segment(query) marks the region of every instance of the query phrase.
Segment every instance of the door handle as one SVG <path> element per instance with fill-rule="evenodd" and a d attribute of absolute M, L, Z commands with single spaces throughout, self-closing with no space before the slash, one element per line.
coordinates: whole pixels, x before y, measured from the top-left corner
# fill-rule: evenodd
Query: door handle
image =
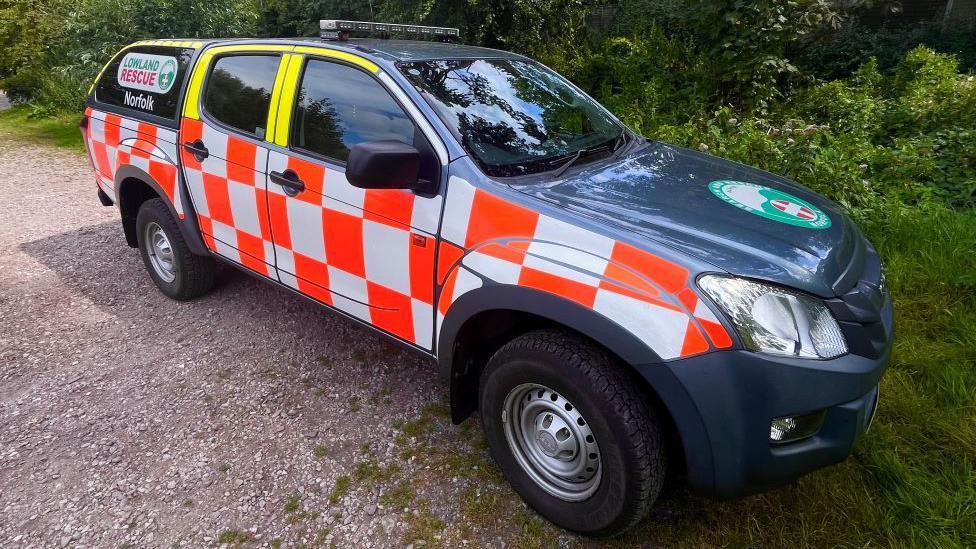
<path fill-rule="evenodd" d="M 280 185 L 288 196 L 294 196 L 305 190 L 305 184 L 294 170 L 287 169 L 283 172 L 277 172 L 273 171 L 268 174 L 273 183 Z"/>
<path fill-rule="evenodd" d="M 198 139 L 191 142 L 187 142 L 183 144 L 184 149 L 193 155 L 198 162 L 201 162 L 209 156 L 209 152 L 202 140 Z"/>

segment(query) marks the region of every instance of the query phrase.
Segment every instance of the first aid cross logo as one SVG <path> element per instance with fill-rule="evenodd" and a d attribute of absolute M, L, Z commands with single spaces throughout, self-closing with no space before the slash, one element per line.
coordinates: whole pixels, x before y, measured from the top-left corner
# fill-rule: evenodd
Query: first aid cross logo
<path fill-rule="evenodd" d="M 764 218 L 790 225 L 813 229 L 826 229 L 832 225 L 830 218 L 819 208 L 810 203 L 783 191 L 756 184 L 731 180 L 718 180 L 709 183 L 709 190 L 716 196 L 729 204 Z"/>

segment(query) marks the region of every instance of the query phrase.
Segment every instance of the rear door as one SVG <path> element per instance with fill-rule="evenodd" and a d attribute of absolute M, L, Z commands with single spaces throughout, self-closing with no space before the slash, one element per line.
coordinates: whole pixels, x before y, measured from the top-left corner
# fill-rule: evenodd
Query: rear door
<path fill-rule="evenodd" d="M 179 133 L 180 152 L 187 185 L 206 245 L 214 252 L 263 275 L 274 278 L 274 256 L 268 216 L 266 180 L 268 150 L 272 143 L 276 111 L 272 109 L 284 75 L 289 47 L 265 45 L 237 45 L 212 48 L 204 52 L 194 71 Z"/>
<path fill-rule="evenodd" d="M 270 152 L 268 194 L 271 226 L 280 281 L 305 294 L 424 349 L 432 349 L 434 253 L 442 200 L 439 195 L 423 196 L 408 190 L 355 188 L 345 178 L 345 163 L 350 147 L 359 142 L 388 139 L 399 140 L 416 146 L 423 155 L 421 177 L 437 182 L 442 166 L 428 139 L 419 130 L 409 104 L 394 83 L 372 63 L 344 52 L 308 51 L 288 72 L 295 91 L 282 93 L 279 121 L 289 123 L 287 133 L 279 125 L 277 139 L 284 148 Z"/>

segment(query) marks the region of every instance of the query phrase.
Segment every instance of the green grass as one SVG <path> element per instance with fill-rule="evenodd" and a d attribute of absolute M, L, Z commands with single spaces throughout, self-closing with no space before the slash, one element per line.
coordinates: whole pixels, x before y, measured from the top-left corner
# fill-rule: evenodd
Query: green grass
<path fill-rule="evenodd" d="M 404 518 L 407 526 L 401 537 L 401 544 L 415 544 L 421 540 L 427 545 L 433 544 L 436 536 L 445 529 L 446 525 L 444 521 L 433 514 L 426 506 L 424 501 L 416 514 L 411 513 L 406 514 Z"/>
<path fill-rule="evenodd" d="M 355 468 L 354 473 L 356 480 L 361 481 L 370 487 L 387 482 L 398 475 L 400 471 L 399 465 L 395 463 L 385 467 L 378 463 L 375 459 L 370 458 L 358 463 Z"/>
<path fill-rule="evenodd" d="M 416 492 L 411 481 L 407 479 L 401 479 L 396 485 L 382 494 L 379 500 L 382 505 L 398 511 L 410 505 L 416 497 Z"/>
<path fill-rule="evenodd" d="M 285 503 L 284 508 L 285 513 L 292 513 L 296 512 L 300 508 L 301 496 L 298 494 L 294 494 L 288 498 Z"/>
<path fill-rule="evenodd" d="M 240 547 L 254 540 L 254 536 L 249 532 L 237 529 L 229 529 L 221 532 L 217 537 L 217 544 L 221 545 L 225 544 L 230 547 Z"/>
<path fill-rule="evenodd" d="M 40 117 L 31 117 L 31 107 L 24 105 L 19 105 L 0 112 L 0 134 L 80 151 L 84 150 L 83 142 L 79 128 L 81 113 L 76 116 Z"/>
<path fill-rule="evenodd" d="M 350 492 L 352 479 L 348 476 L 343 475 L 338 478 L 334 487 L 329 496 L 329 503 L 334 506 L 337 503 Z"/>

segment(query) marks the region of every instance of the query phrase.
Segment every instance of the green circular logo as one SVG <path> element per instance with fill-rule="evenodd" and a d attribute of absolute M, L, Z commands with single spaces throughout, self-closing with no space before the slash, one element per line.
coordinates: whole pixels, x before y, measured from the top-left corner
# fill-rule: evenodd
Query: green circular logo
<path fill-rule="evenodd" d="M 158 86 L 163 93 L 167 92 L 172 86 L 175 80 L 177 69 L 176 63 L 172 60 L 167 60 L 163 65 L 158 72 L 157 78 Z"/>
<path fill-rule="evenodd" d="M 729 204 L 764 218 L 795 226 L 813 229 L 826 229 L 832 225 L 830 218 L 819 208 L 808 202 L 785 192 L 757 184 L 731 180 L 718 180 L 709 183 L 709 190 L 716 196 Z"/>

